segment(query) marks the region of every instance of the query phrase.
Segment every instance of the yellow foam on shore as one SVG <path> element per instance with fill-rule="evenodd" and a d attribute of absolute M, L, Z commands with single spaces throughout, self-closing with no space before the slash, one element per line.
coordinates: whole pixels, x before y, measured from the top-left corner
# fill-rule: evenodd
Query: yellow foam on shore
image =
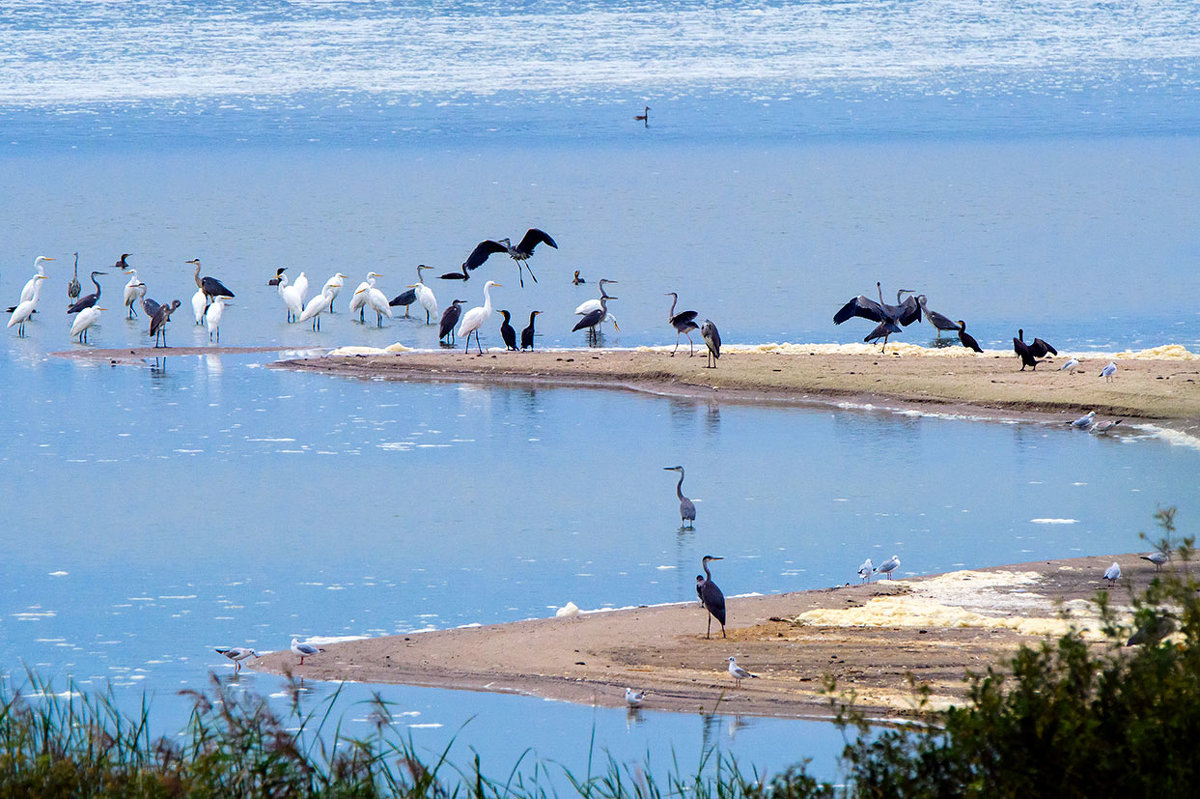
<path fill-rule="evenodd" d="M 397 342 L 392 344 L 385 348 L 381 348 L 364 346 L 345 346 L 339 347 L 329 352 L 328 355 L 335 356 L 381 355 L 408 352 L 414 351 L 413 349 Z"/>

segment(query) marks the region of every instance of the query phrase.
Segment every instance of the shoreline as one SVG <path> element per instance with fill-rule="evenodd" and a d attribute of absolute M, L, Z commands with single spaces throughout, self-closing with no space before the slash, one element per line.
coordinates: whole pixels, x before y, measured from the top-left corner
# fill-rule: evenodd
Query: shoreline
<path fill-rule="evenodd" d="M 1020 372 L 1016 358 L 993 350 L 971 358 L 960 348 L 929 350 L 911 345 L 886 355 L 857 349 L 862 345 L 786 345 L 786 349 L 738 349 L 725 352 L 716 369 L 704 368 L 704 357 L 670 356 L 667 350 L 640 348 L 632 350 L 556 350 L 520 353 L 489 351 L 480 356 L 454 351 L 361 351 L 348 347 L 320 357 L 286 359 L 271 366 L 366 379 L 486 383 L 490 385 L 617 389 L 700 400 L 819 407 L 879 408 L 938 412 L 994 420 L 1069 421 L 1092 409 L 1101 417 L 1121 418 L 1158 426 L 1200 438 L 1200 358 L 1179 347 L 1161 348 L 1174 356 L 1135 355 L 1119 361 L 1117 378 L 1107 383 L 1097 375 L 1109 358 L 1078 354 L 1081 365 L 1074 373 L 1059 372 L 1054 364 L 1067 361 L 1066 352 L 1040 370 Z"/>
<path fill-rule="evenodd" d="M 1143 589 L 1156 573 L 1153 565 L 1132 554 L 1045 561 L 764 596 L 728 597 L 727 638 L 704 639 L 706 612 L 693 600 L 499 624 L 369 638 L 331 644 L 300 667 L 290 651 L 269 653 L 248 668 L 317 680 L 366 682 L 509 693 L 608 707 L 623 707 L 625 686 L 648 691 L 645 709 L 679 712 L 721 712 L 763 716 L 828 719 L 836 713 L 823 689 L 828 676 L 837 680 L 838 696 L 854 695 L 856 707 L 871 716 L 896 720 L 920 716 L 909 675 L 931 690 L 931 708 L 943 708 L 965 700 L 964 674 L 998 664 L 1021 644 L 1032 644 L 1076 626 L 1091 640 L 1101 640 L 1093 597 L 1105 587 L 1118 607 L 1131 591 Z M 724 668 L 730 654 L 758 677 L 737 687 Z M 1100 577 L 1113 560 L 1120 563 L 1125 577 L 1110 589 Z"/>

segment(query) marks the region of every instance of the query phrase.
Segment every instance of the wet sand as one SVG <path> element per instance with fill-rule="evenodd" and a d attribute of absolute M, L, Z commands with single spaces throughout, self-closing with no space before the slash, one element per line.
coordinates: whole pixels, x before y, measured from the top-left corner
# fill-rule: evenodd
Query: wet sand
<path fill-rule="evenodd" d="M 377 353 L 340 349 L 324 357 L 283 361 L 277 366 L 372 379 L 472 381 L 506 385 L 549 385 L 617 388 L 718 400 L 799 404 L 842 403 L 965 413 L 990 418 L 1072 419 L 1092 409 L 1101 418 L 1122 418 L 1161 425 L 1200 436 L 1200 359 L 1177 346 L 1117 355 L 1118 374 L 1109 382 L 1098 375 L 1111 356 L 1077 355 L 1081 365 L 1072 373 L 1057 370 L 1071 355 L 1066 352 L 1035 370 L 1020 371 L 1018 359 L 1010 352 L 989 351 L 977 356 L 959 347 L 932 350 L 903 344 L 885 355 L 862 345 L 786 345 L 771 352 L 758 348 L 724 351 L 717 369 L 706 368 L 702 349 L 689 358 L 684 348 L 676 357 L 661 349 L 544 351 L 523 353 L 490 351 L 481 356 L 458 351 Z"/>
<path fill-rule="evenodd" d="M 849 585 L 780 595 L 727 598 L 727 637 L 705 638 L 706 613 L 696 601 L 488 626 L 391 636 L 327 645 L 326 652 L 297 665 L 297 657 L 286 651 L 269 654 L 251 666 L 255 669 L 323 680 L 345 680 L 525 694 L 563 701 L 621 707 L 626 686 L 648 691 L 645 708 L 684 712 L 722 712 L 789 717 L 829 717 L 832 712 L 823 680 L 834 677 L 839 691 L 853 692 L 859 708 L 874 716 L 896 718 L 917 715 L 908 676 L 931 688 L 934 708 L 963 700 L 966 670 L 981 671 L 1014 652 L 1018 645 L 1065 632 L 1068 622 L 1088 631 L 1096 629 L 1094 597 L 1105 585 L 1100 575 L 1114 559 L 1120 563 L 1125 577 L 1109 590 L 1114 606 L 1126 604 L 1131 590 L 1142 590 L 1155 573 L 1153 565 L 1131 554 L 1031 563 L 937 576 Z M 725 669 L 730 655 L 758 677 L 737 687 Z M 1071 614 L 1071 623 L 1059 617 L 1063 609 Z"/>

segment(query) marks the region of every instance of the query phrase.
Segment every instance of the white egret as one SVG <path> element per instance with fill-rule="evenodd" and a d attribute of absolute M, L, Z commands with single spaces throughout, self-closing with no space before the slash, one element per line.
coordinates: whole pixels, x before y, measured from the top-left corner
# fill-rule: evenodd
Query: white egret
<path fill-rule="evenodd" d="M 152 314 L 149 334 L 155 337 L 155 347 L 166 346 L 165 336 L 166 324 L 175 310 L 182 304 L 176 299 L 168 303 L 156 306 Z M 144 310 L 150 311 L 144 303 Z"/>
<path fill-rule="evenodd" d="M 382 319 L 385 314 L 391 320 L 392 314 L 386 297 L 381 290 L 376 288 L 373 279 L 366 291 L 366 305 L 377 314 L 377 326 L 382 328 Z"/>
<path fill-rule="evenodd" d="M 300 300 L 302 304 L 306 302 L 309 285 L 309 281 L 304 271 L 301 271 L 299 275 L 295 280 L 293 284 L 300 292 Z"/>
<path fill-rule="evenodd" d="M 331 309 L 334 296 L 332 289 L 324 288 L 322 294 L 313 297 L 306 305 L 299 317 L 299 321 L 302 322 L 313 320 L 313 331 L 320 331 L 320 314 Z"/>
<path fill-rule="evenodd" d="M 207 297 L 202 288 L 197 290 L 192 296 L 191 303 L 196 325 L 202 325 L 207 305 Z"/>
<path fill-rule="evenodd" d="M 893 556 L 879 565 L 875 570 L 876 573 L 885 573 L 890 581 L 892 573 L 900 566 L 900 560 L 898 556 L 894 554 Z"/>
<path fill-rule="evenodd" d="M 728 672 L 736 681 L 735 686 L 740 687 L 742 679 L 753 678 L 757 678 L 757 675 L 751 673 L 746 670 L 737 664 L 734 656 L 728 657 Z"/>
<path fill-rule="evenodd" d="M 337 272 L 324 283 L 321 293 L 329 292 L 331 296 L 328 312 L 333 314 L 333 301 L 338 295 L 344 286 L 344 281 L 349 277 L 341 272 Z"/>
<path fill-rule="evenodd" d="M 18 303 L 24 302 L 35 298 L 35 294 L 40 291 L 40 278 L 45 278 L 43 263 L 55 260 L 54 258 L 43 256 L 38 256 L 35 260 L 35 275 L 29 279 L 23 287 Z"/>
<path fill-rule="evenodd" d="M 136 269 L 131 268 L 125 270 L 125 274 L 131 275 L 130 279 L 125 286 L 123 292 L 123 303 L 127 310 L 127 318 L 132 319 L 136 318 L 135 303 L 145 294 L 146 288 L 144 283 L 140 280 Z"/>
<path fill-rule="evenodd" d="M 577 306 L 574 312 L 577 315 L 585 315 L 601 308 L 600 298 L 594 298 L 585 301 Z M 601 298 L 611 299 L 604 288 L 608 284 L 616 284 L 618 281 L 606 279 L 599 279 L 599 286 L 601 294 Z"/>
<path fill-rule="evenodd" d="M 92 306 L 79 311 L 72 325 L 70 332 L 72 337 L 78 336 L 80 344 L 86 344 L 88 330 L 98 322 L 101 312 L 107 309 L 95 306 Z"/>
<path fill-rule="evenodd" d="M 40 297 L 40 290 L 36 285 L 30 299 L 21 301 L 14 309 L 6 327 L 18 326 L 18 337 L 24 337 L 25 322 L 30 318 Z M 33 281 L 37 284 L 46 279 L 46 274 L 34 275 Z"/>
<path fill-rule="evenodd" d="M 358 310 L 360 317 L 360 322 L 365 324 L 365 309 L 367 305 L 368 293 L 369 289 L 374 287 L 376 278 L 382 277 L 381 274 L 372 271 L 367 273 L 366 279 L 358 285 L 350 302 L 349 311 L 351 314 Z"/>
<path fill-rule="evenodd" d="M 617 299 L 617 297 L 604 296 L 598 300 L 600 307 L 583 316 L 573 327 L 572 332 L 587 328 L 589 343 L 599 343 L 600 324 L 607 319 L 611 319 L 619 332 L 619 326 L 614 318 L 607 312 L 606 302 L 611 299 Z"/>
<path fill-rule="evenodd" d="M 277 271 L 277 275 L 274 281 L 277 286 L 277 292 L 287 308 L 287 319 L 288 323 L 297 321 L 303 310 L 303 295 L 296 284 L 289 284 L 289 277 L 283 272 L 286 267 L 282 267 Z"/>
<path fill-rule="evenodd" d="M 262 657 L 257 651 L 251 648 L 241 647 L 221 647 L 215 649 L 216 652 L 223 655 L 235 663 L 235 674 L 239 672 L 243 661 L 252 657 L 257 658 Z"/>
<path fill-rule="evenodd" d="M 219 325 L 226 306 L 226 300 L 222 295 L 215 298 L 205 314 L 205 318 L 210 341 L 214 340 L 219 344 Z"/>
<path fill-rule="evenodd" d="M 470 334 L 475 334 L 478 351 L 482 354 L 478 331 L 493 313 L 492 301 L 489 290 L 493 287 L 502 287 L 499 283 L 489 280 L 484 287 L 485 302 L 483 306 L 472 308 L 463 314 L 457 335 L 460 337 L 467 336 L 465 351 L 469 351 Z"/>
<path fill-rule="evenodd" d="M 323 649 L 308 643 L 302 643 L 294 637 L 291 642 L 290 648 L 292 652 L 300 657 L 299 665 L 303 665 L 305 657 L 312 656 L 326 651 Z"/>
<path fill-rule="evenodd" d="M 432 289 L 423 283 L 421 272 L 424 269 L 431 269 L 431 267 L 422 265 L 418 265 L 417 270 L 419 282 L 409 287 L 416 291 L 416 301 L 426 310 L 427 316 L 426 324 L 430 324 L 432 319 L 439 317 L 439 309 L 437 300 Z"/>

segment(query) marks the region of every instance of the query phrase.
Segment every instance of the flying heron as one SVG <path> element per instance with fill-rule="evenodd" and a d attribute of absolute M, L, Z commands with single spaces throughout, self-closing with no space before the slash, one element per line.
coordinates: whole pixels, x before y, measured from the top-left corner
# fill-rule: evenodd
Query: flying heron
<path fill-rule="evenodd" d="M 511 315 L 508 310 L 500 310 L 499 312 L 502 316 L 502 322 L 500 328 L 500 333 L 506 347 L 506 351 L 517 351 L 516 336 L 516 332 L 510 323 Z"/>
<path fill-rule="evenodd" d="M 719 332 L 716 327 L 711 321 L 706 319 L 701 328 L 701 334 L 707 349 L 706 368 L 716 368 L 716 362 L 720 356 L 721 340 Z"/>
<path fill-rule="evenodd" d="M 91 271 L 91 279 L 96 288 L 96 291 L 82 297 L 71 306 L 66 313 L 71 314 L 77 314 L 86 309 L 93 307 L 99 300 L 101 293 L 101 287 L 96 277 L 108 273 L 101 271 Z"/>
<path fill-rule="evenodd" d="M 667 292 L 664 296 L 673 296 L 671 308 L 669 312 L 669 323 L 677 332 L 677 341 L 675 349 L 671 352 L 672 358 L 679 347 L 679 336 L 684 334 L 688 335 L 690 347 L 689 357 L 694 354 L 694 342 L 690 332 L 699 328 L 695 321 L 697 311 L 682 311 L 676 315 L 675 310 L 678 297 L 677 292 Z"/>
<path fill-rule="evenodd" d="M 726 620 L 725 599 L 723 594 L 719 587 L 712 581 L 708 562 L 722 559 L 724 558 L 706 555 L 702 559 L 702 565 L 705 573 L 703 577 L 697 575 L 697 592 L 704 607 L 709 615 L 706 639 L 711 637 L 711 622 L 714 617 L 721 624 L 722 637 L 725 637 L 725 624 Z"/>
<path fill-rule="evenodd" d="M 478 351 L 481 356 L 482 352 L 479 336 L 479 330 L 490 317 L 493 311 L 490 291 L 493 286 L 500 287 L 499 283 L 489 280 L 484 287 L 485 302 L 483 306 L 473 307 L 462 316 L 457 335 L 466 335 L 466 345 L 465 352 L 469 352 L 469 344 L 471 333 L 475 335 Z"/>
<path fill-rule="evenodd" d="M 681 487 L 685 476 L 684 467 L 680 466 L 664 467 L 664 470 L 675 471 L 679 471 L 679 477 L 677 485 L 677 496 L 679 500 L 682 526 L 691 528 L 696 517 L 696 509 L 693 502 L 682 494 Z"/>
<path fill-rule="evenodd" d="M 883 302 L 881 283 L 877 280 L 878 303 L 862 294 L 849 301 L 835 313 L 833 320 L 835 324 L 840 324 L 855 316 L 878 322 L 877 326 L 864 338 L 864 342 L 870 342 L 883 337 L 881 352 L 885 350 L 890 335 L 900 332 L 902 328 L 921 320 L 921 306 L 910 290 L 901 289 L 897 291 L 897 305 L 890 305 Z M 903 294 L 910 294 L 908 298 L 901 299 Z"/>
<path fill-rule="evenodd" d="M 450 338 L 450 345 L 453 346 L 454 340 L 454 329 L 462 313 L 462 305 L 467 301 L 459 299 L 455 299 L 445 310 L 442 315 L 439 325 L 439 341 L 449 336 Z"/>
<path fill-rule="evenodd" d="M 294 637 L 291 642 L 290 648 L 292 652 L 300 657 L 299 665 L 303 665 L 305 657 L 312 656 L 326 651 L 323 649 L 308 643 L 302 643 Z"/>
<path fill-rule="evenodd" d="M 534 350 L 535 322 L 535 317 L 543 312 L 535 310 L 530 312 L 529 324 L 521 332 L 521 350 L 523 351 L 527 349 Z"/>
<path fill-rule="evenodd" d="M 527 263 L 532 256 L 537 245 L 543 243 L 557 250 L 558 246 L 548 234 L 537 228 L 529 228 L 515 247 L 508 238 L 496 240 L 484 240 L 475 247 L 462 266 L 464 278 L 468 275 L 468 270 L 474 270 L 484 263 L 494 253 L 507 253 L 518 265 L 520 284 L 523 288 L 523 268 L 529 271 L 532 279 L 537 282 L 536 277 Z M 449 279 L 448 275 L 442 276 Z"/>

